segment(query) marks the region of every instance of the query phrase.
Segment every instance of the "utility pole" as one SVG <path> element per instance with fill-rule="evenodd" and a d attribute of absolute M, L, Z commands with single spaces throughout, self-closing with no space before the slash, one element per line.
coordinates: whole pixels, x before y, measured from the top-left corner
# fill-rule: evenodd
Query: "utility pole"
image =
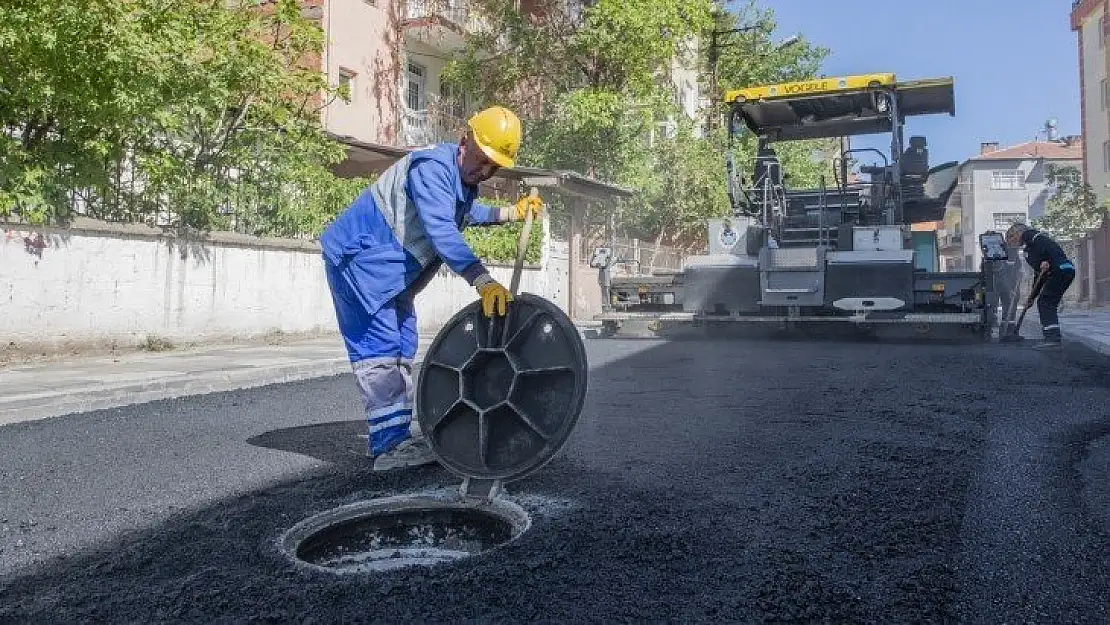
<path fill-rule="evenodd" d="M 719 48 L 735 45 L 735 43 L 718 43 L 718 37 L 725 35 L 759 30 L 760 26 L 755 25 L 723 30 L 717 30 L 711 31 L 709 51 L 708 56 L 710 68 L 710 104 L 707 122 L 707 128 L 711 130 L 717 127 L 717 107 L 719 106 L 718 77 Z M 774 53 L 780 52 L 800 42 L 801 38 L 795 35 L 787 38 L 775 46 Z M 768 54 L 752 55 L 753 59 L 764 57 Z"/>
<path fill-rule="evenodd" d="M 712 31 L 709 49 L 710 81 L 710 103 L 707 122 L 707 129 L 712 130 L 717 127 L 717 109 L 719 105 L 718 80 L 718 74 L 717 70 L 719 58 L 719 48 L 735 44 L 718 44 L 718 36 L 757 30 L 759 26 L 748 26 L 731 29 Z"/>

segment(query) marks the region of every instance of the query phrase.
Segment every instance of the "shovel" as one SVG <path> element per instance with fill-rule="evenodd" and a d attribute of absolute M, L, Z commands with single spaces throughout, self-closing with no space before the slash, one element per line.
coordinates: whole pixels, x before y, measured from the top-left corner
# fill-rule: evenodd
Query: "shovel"
<path fill-rule="evenodd" d="M 517 250 L 514 266 L 509 288 L 510 294 L 515 298 L 519 292 L 519 287 L 533 223 L 533 212 L 529 209 L 526 213 L 521 233 L 518 241 Z M 514 308 L 512 302 L 509 302 L 504 320 L 500 325 L 501 327 L 499 344 L 504 347 L 509 338 L 508 331 L 512 320 Z M 528 198 L 538 198 L 538 191 L 537 187 L 531 187 Z"/>
<path fill-rule="evenodd" d="M 530 238 L 530 234 L 533 223 L 533 214 L 531 210 L 527 210 L 521 234 L 518 242 L 515 263 L 510 285 L 510 292 L 514 297 L 518 294 L 519 284 L 522 274 L 524 262 Z M 532 187 L 529 194 L 529 198 L 538 198 L 538 191 L 536 187 Z"/>
<path fill-rule="evenodd" d="M 1038 276 L 1032 288 L 1023 310 L 1012 330 L 1009 334 L 1000 338 L 1000 342 L 1019 342 L 1024 338 L 1019 335 L 1021 326 L 1026 314 L 1030 309 L 1046 283 L 1048 275 L 1048 271 L 1042 271 Z"/>

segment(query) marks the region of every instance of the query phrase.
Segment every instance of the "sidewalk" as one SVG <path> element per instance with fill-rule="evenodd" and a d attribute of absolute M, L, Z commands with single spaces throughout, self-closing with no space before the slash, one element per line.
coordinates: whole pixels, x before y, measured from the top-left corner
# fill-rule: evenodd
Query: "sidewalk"
<path fill-rule="evenodd" d="M 1106 355 L 1110 355 L 1110 306 L 1106 306 L 1087 310 L 1080 308 L 1066 309 L 1060 313 L 1061 331 L 1065 340 L 1070 340 L 1082 343 L 1094 350 Z M 1029 318 L 1035 317 L 1035 309 L 1030 311 Z M 1031 320 L 1027 317 L 1026 324 Z"/>
<path fill-rule="evenodd" d="M 350 366 L 340 338 L 336 336 L 267 346 L 217 346 L 198 349 L 79 359 L 63 362 L 18 366 L 0 370 L 0 425 L 41 419 L 73 413 L 117 407 L 164 399 L 282 383 L 349 372 Z M 428 337 L 420 343 L 417 359 L 421 359 L 433 337 Z"/>

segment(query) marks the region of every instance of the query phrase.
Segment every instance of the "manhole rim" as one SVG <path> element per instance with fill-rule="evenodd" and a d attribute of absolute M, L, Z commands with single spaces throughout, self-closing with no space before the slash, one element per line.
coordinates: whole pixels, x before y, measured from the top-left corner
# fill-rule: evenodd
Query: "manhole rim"
<path fill-rule="evenodd" d="M 466 511 L 487 515 L 508 523 L 511 529 L 511 536 L 508 540 L 476 554 L 460 559 L 467 560 L 497 551 L 516 542 L 531 528 L 531 517 L 524 508 L 513 502 L 499 497 L 488 500 L 470 500 L 457 496 L 440 496 L 425 494 L 403 494 L 358 501 L 331 508 L 306 517 L 282 533 L 277 542 L 279 549 L 295 566 L 333 575 L 370 575 L 396 571 L 353 571 L 322 566 L 303 560 L 297 556 L 297 549 L 302 542 L 333 525 L 359 518 L 382 514 L 443 510 Z M 412 565 L 423 568 L 437 565 Z"/>

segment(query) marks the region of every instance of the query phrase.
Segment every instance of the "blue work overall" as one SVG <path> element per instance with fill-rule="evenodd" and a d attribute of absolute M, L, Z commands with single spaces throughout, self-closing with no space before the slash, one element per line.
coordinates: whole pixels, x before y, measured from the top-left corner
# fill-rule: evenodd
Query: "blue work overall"
<path fill-rule="evenodd" d="M 410 436 L 414 389 L 412 367 L 418 344 L 415 298 L 443 264 L 471 283 L 487 271 L 465 242 L 461 233 L 467 224 L 479 225 L 501 223 L 500 211 L 475 201 L 479 190 L 462 182 L 458 165 L 459 145 L 446 143 L 412 152 L 393 165 L 327 228 L 321 237 L 325 268 L 338 323 L 362 397 L 369 428 L 369 453 L 376 456 L 389 451 Z"/>

